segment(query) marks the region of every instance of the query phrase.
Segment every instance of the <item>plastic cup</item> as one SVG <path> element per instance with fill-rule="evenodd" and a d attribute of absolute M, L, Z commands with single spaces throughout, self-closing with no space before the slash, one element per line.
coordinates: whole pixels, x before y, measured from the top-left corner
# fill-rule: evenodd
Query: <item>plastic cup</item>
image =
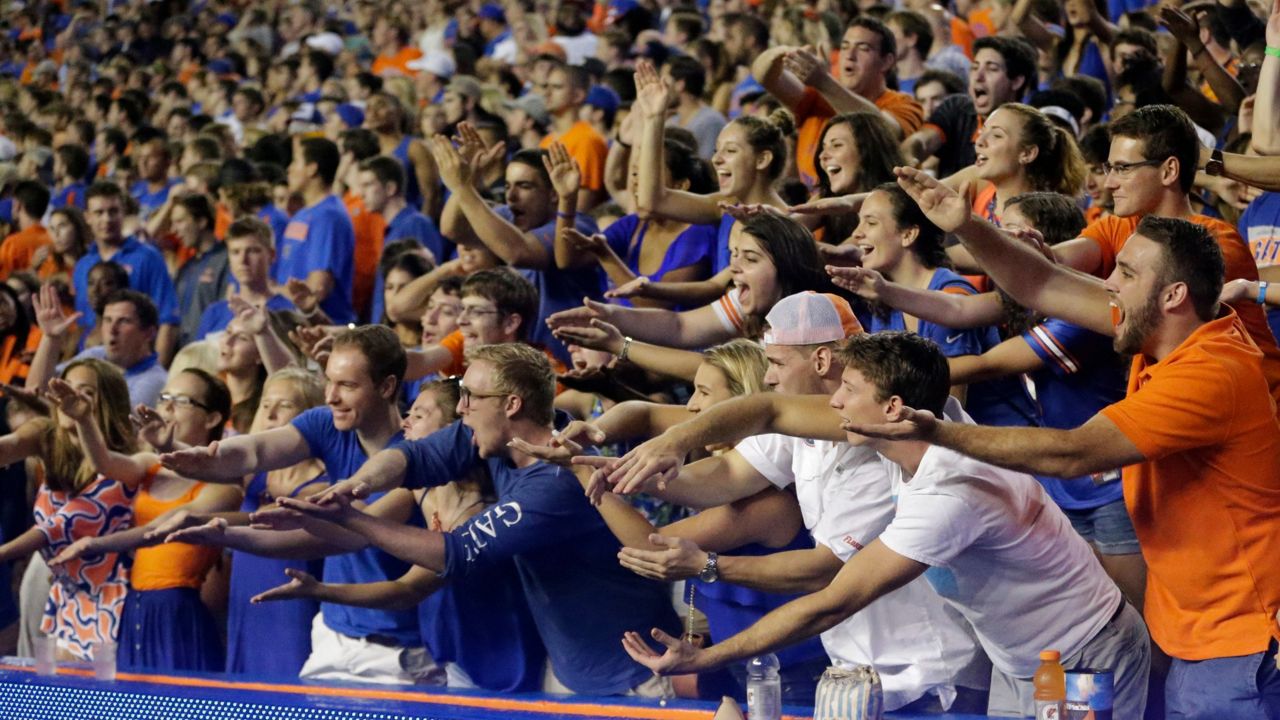
<path fill-rule="evenodd" d="M 104 642 L 95 645 L 94 650 L 92 664 L 95 679 L 103 681 L 114 681 L 116 677 L 117 655 L 117 642 Z"/>
<path fill-rule="evenodd" d="M 35 667 L 36 674 L 42 676 L 52 676 L 56 674 L 56 639 L 52 636 L 39 633 L 33 639 Z"/>

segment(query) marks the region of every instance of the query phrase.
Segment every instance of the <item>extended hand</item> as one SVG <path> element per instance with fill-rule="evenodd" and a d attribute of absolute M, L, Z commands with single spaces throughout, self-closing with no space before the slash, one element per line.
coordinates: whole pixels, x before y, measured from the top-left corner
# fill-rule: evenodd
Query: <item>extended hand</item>
<path fill-rule="evenodd" d="M 167 422 L 156 410 L 145 405 L 140 404 L 135 407 L 130 419 L 139 437 L 158 452 L 166 452 L 172 449 L 175 425 Z"/>
<path fill-rule="evenodd" d="M 608 321 L 610 306 L 585 297 L 583 306 L 569 309 L 554 313 L 546 319 L 547 326 L 553 330 L 563 326 L 585 326 L 593 317 Z"/>
<path fill-rule="evenodd" d="M 618 557 L 622 566 L 644 577 L 667 582 L 671 582 L 697 576 L 706 566 L 708 554 L 700 549 L 697 544 L 684 538 L 664 536 L 656 533 L 649 536 L 649 540 L 652 544 L 665 546 L 665 550 L 650 550 L 628 547 L 621 548 Z"/>
<path fill-rule="evenodd" d="M 640 275 L 613 289 L 605 292 L 605 298 L 618 299 L 638 297 L 643 297 L 646 295 L 645 291 L 651 283 L 650 279 L 646 276 Z"/>
<path fill-rule="evenodd" d="M 53 339 L 61 339 L 73 325 L 83 314 L 78 312 L 68 315 L 63 311 L 62 304 L 55 287 L 51 284 L 46 284 L 40 287 L 39 292 L 32 296 L 32 300 L 38 326 L 43 334 Z"/>
<path fill-rule="evenodd" d="M 313 496 L 311 501 L 316 504 L 323 505 L 343 503 L 348 504 L 354 500 L 367 498 L 372 489 L 364 481 L 349 478 L 333 485 L 323 492 Z"/>
<path fill-rule="evenodd" d="M 267 329 L 268 317 L 266 311 L 262 308 L 251 304 L 236 294 L 228 299 L 229 308 L 240 322 L 245 331 L 253 335 L 261 334 Z M 290 279 L 290 286 L 295 282 L 303 284 L 300 280 Z M 311 290 L 308 285 L 307 290 Z"/>
<path fill-rule="evenodd" d="M 84 421 L 91 418 L 93 410 L 93 400 L 84 392 L 78 391 L 65 381 L 59 378 L 54 378 L 49 381 L 47 389 L 47 397 L 57 407 L 59 411 L 73 420 Z"/>
<path fill-rule="evenodd" d="M 929 220 L 945 232 L 954 232 L 967 222 L 971 215 L 971 204 L 964 199 L 969 193 L 959 194 L 917 168 L 897 167 L 895 172 L 899 186 L 913 198 Z"/>
<path fill-rule="evenodd" d="M 75 541 L 66 547 L 48 562 L 49 567 L 57 567 L 80 558 L 99 554 L 93 547 L 95 538 L 85 537 Z"/>
<path fill-rule="evenodd" d="M 565 344 L 575 344 L 589 349 L 598 350 L 616 355 L 620 353 L 625 342 L 625 338 L 616 326 L 598 319 L 591 319 L 586 326 L 561 326 L 553 331 L 553 336 Z"/>
<path fill-rule="evenodd" d="M 555 192 L 562 198 L 572 197 L 576 199 L 577 194 L 581 186 L 581 174 L 578 164 L 561 142 L 556 141 L 551 144 L 547 154 L 542 158 Z"/>
<path fill-rule="evenodd" d="M 670 105 L 670 90 L 662 79 L 652 62 L 646 59 L 641 59 L 636 64 L 635 72 L 636 98 L 633 107 L 639 108 L 646 118 L 664 117 Z"/>
<path fill-rule="evenodd" d="M 201 478 L 206 476 L 216 463 L 217 451 L 219 443 L 216 441 L 205 447 L 196 447 L 162 454 L 159 459 L 162 465 L 180 475 L 191 478 Z"/>
<path fill-rule="evenodd" d="M 1257 281 L 1252 281 L 1244 279 L 1234 279 L 1224 284 L 1219 298 L 1220 302 L 1229 304 L 1247 300 L 1252 300 L 1256 299 L 1259 289 L 1259 285 Z"/>
<path fill-rule="evenodd" d="M 250 602 L 254 604 L 272 601 L 315 597 L 318 589 L 322 585 L 312 576 L 304 571 L 288 567 L 284 572 L 291 580 L 287 583 L 267 590 L 251 598 Z"/>
<path fill-rule="evenodd" d="M 868 437 L 892 440 L 927 440 L 932 438 L 939 428 L 939 421 L 930 411 L 918 410 L 903 406 L 888 417 L 887 423 L 867 424 L 841 423 L 841 427 L 845 431 Z"/>
<path fill-rule="evenodd" d="M 215 518 L 203 525 L 182 529 L 168 535 L 165 540 L 166 544 L 176 542 L 189 544 L 218 546 L 224 544 L 228 522 L 223 518 Z"/>
<path fill-rule="evenodd" d="M 665 646 L 667 650 L 659 656 L 636 632 L 627 632 L 624 636 L 622 642 L 625 650 L 634 660 L 659 675 L 668 675 L 695 672 L 701 669 L 699 659 L 706 652 L 685 641 L 677 639 L 654 627 L 651 632 L 652 638 Z"/>
<path fill-rule="evenodd" d="M 836 286 L 854 293 L 865 299 L 875 301 L 880 299 L 881 292 L 886 283 L 882 275 L 876 271 L 858 267 L 842 267 L 827 265 L 826 270 Z"/>
<path fill-rule="evenodd" d="M 621 494 L 631 494 L 642 491 L 647 483 L 655 482 L 659 489 L 664 489 L 667 483 L 678 476 L 688 452 L 672 432 L 668 431 L 649 440 L 627 453 L 609 475 L 608 480 L 614 487 L 615 492 Z"/>

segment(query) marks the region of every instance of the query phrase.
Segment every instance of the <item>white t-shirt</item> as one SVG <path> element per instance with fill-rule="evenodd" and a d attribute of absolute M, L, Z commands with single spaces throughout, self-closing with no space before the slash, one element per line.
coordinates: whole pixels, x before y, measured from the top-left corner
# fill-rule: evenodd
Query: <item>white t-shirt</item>
<path fill-rule="evenodd" d="M 900 466 L 888 462 L 897 497 L 897 513 L 879 540 L 896 553 L 931 566 L 924 577 L 971 622 L 993 665 L 1008 675 L 1023 678 L 1033 676 L 1041 650 L 1057 649 L 1064 658 L 1077 652 L 1107 624 L 1119 606 L 1121 593 L 1104 571 L 1086 542 L 1075 532 L 1066 517 L 1032 476 L 996 467 L 934 445 L 926 453 L 914 476 L 907 481 Z"/>
<path fill-rule="evenodd" d="M 988 686 L 990 668 L 965 620 L 943 602 L 922 577 L 884 596 L 820 636 L 834 665 L 847 669 L 857 665 L 873 665 L 881 676 L 886 710 L 898 709 L 930 692 L 937 695 L 945 708 L 951 706 L 957 685 L 980 689 Z M 889 475 L 876 452 L 852 445 L 769 434 L 746 438 L 735 449 L 762 475 L 779 488 L 794 484 L 805 523 L 814 538 L 845 562 L 877 537 L 892 520 L 894 508 Z"/>
<path fill-rule="evenodd" d="M 565 50 L 566 56 L 566 62 L 570 65 L 579 65 L 588 58 L 595 56 L 598 45 L 598 38 L 594 33 L 584 32 L 576 36 L 556 36 L 550 39 Z"/>

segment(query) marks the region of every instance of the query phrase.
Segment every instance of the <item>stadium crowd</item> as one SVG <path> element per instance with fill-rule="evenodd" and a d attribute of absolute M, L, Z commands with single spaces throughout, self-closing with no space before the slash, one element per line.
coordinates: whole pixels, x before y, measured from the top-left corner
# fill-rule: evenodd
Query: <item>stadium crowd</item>
<path fill-rule="evenodd" d="M 853 676 L 879 686 L 886 710 L 1030 716 L 1040 651 L 1057 648 L 1065 667 L 1113 671 L 1116 718 L 1280 718 L 1280 576 L 1269 563 L 1280 556 L 1280 287 L 1280 91 L 1280 9 L 1252 0 L 896 0 L 423 0 L 29 0 L 0 10 L 0 654 L 27 654 L 51 637 L 64 661 L 116 650 L 121 669 L 648 697 L 744 698 L 748 658 L 777 653 L 786 703 L 804 705 Z"/>

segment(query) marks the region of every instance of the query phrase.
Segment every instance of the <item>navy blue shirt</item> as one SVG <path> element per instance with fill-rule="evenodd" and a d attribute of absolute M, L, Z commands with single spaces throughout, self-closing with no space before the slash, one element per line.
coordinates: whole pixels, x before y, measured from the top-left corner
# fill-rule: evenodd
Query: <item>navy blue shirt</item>
<path fill-rule="evenodd" d="M 436 225 L 431 219 L 407 205 L 399 213 L 388 221 L 384 237 L 384 247 L 391 242 L 408 238 L 414 239 L 430 250 L 437 263 L 443 262 L 444 244 Z M 385 276 L 380 272 L 376 274 L 370 312 L 370 321 L 376 323 L 380 322 L 384 313 L 384 300 Z"/>
<path fill-rule="evenodd" d="M 1032 373 L 1037 397 L 1045 426 L 1062 429 L 1073 429 L 1082 425 L 1103 408 L 1124 398 L 1126 392 L 1128 368 L 1114 351 L 1112 339 L 1059 319 L 1050 319 L 1021 336 L 1043 362 L 1043 368 Z M 1065 479 L 1036 476 L 1059 507 L 1070 509 L 1090 509 L 1121 500 L 1120 468 L 1108 472 Z"/>
<path fill-rule="evenodd" d="M 340 431 L 333 425 L 332 412 L 327 406 L 308 410 L 297 416 L 291 423 L 305 439 L 313 457 L 322 461 L 331 480 L 337 482 L 348 478 L 366 462 L 368 457 L 354 430 Z M 380 610 L 354 607 L 331 603 L 321 603 L 324 622 L 331 630 L 350 637 L 363 638 L 374 634 L 388 636 L 404 647 L 416 647 L 422 645 L 416 610 Z M 370 547 L 360 551 L 326 557 L 324 564 L 325 582 L 359 584 L 398 579 L 410 569 L 411 565 L 377 548 Z M 394 444 L 403 440 L 403 433 L 398 431 L 389 444 Z M 374 493 L 366 501 L 373 503 L 385 493 Z"/>
<path fill-rule="evenodd" d="M 541 462 L 519 469 L 503 458 L 481 459 L 472 441 L 472 431 L 459 421 L 421 440 L 403 442 L 393 446 L 407 458 L 406 487 L 438 486 L 483 465 L 490 473 L 498 498 L 497 503 L 445 536 L 445 578 L 467 578 L 509 559 L 514 561 L 530 609 L 558 680 L 576 693 L 600 695 L 621 694 L 648 680 L 652 673 L 630 659 L 621 646 L 621 638 L 627 630 L 646 635 L 653 626 L 675 633 L 679 632 L 667 586 L 644 579 L 622 568 L 616 559 L 620 544 L 588 501 L 571 470 Z"/>

